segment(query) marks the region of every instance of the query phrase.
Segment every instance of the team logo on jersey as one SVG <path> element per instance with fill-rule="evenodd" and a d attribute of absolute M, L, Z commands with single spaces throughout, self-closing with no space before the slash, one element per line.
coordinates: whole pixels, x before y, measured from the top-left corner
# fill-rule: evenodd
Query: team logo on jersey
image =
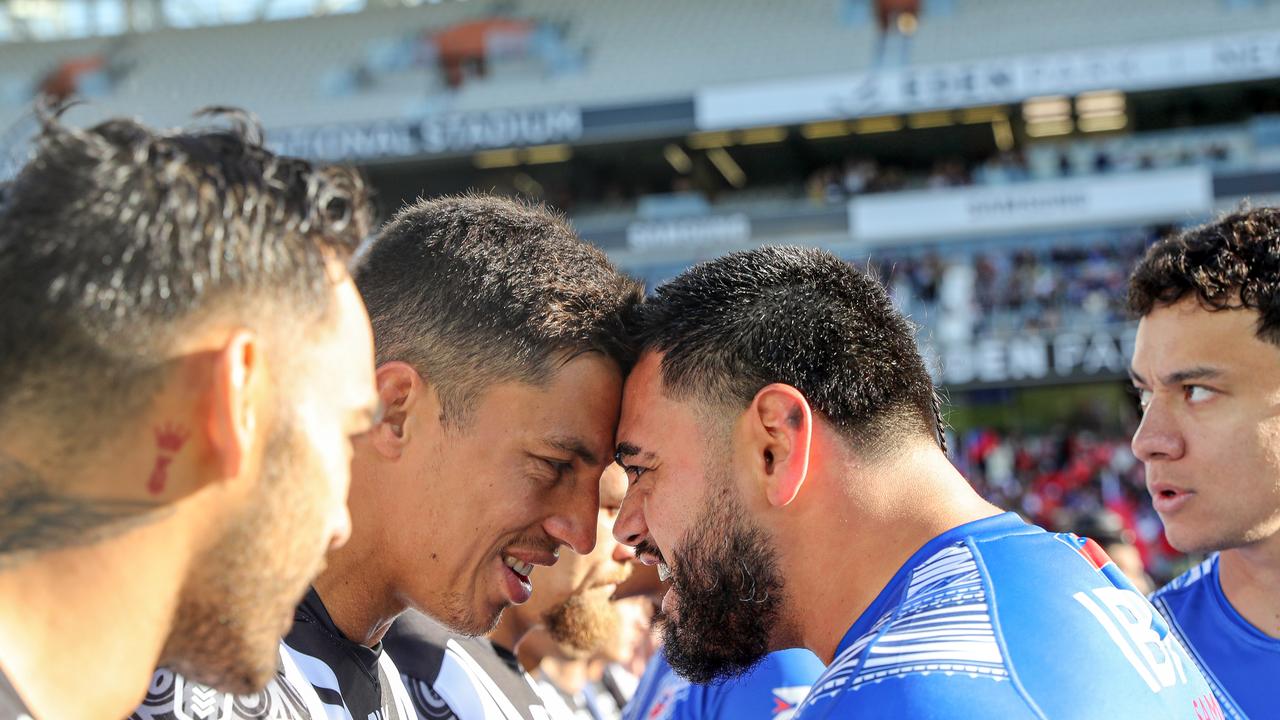
<path fill-rule="evenodd" d="M 772 715 L 775 720 L 790 720 L 798 707 L 803 701 L 810 691 L 810 686 L 775 687 L 772 691 L 774 704 Z"/>

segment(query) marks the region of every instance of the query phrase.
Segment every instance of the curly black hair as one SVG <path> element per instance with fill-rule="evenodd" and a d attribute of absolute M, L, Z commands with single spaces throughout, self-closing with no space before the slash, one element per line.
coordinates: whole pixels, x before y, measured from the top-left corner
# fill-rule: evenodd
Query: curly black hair
<path fill-rule="evenodd" d="M 781 381 L 800 390 L 812 406 L 859 450 L 875 458 L 900 446 L 900 440 L 911 435 L 936 438 L 945 451 L 942 420 L 931 377 L 916 344 L 914 326 L 893 307 L 885 289 L 869 275 L 828 252 L 810 248 L 767 246 L 723 256 L 696 266 L 663 285 L 634 314 L 631 321 L 637 351 L 663 352 L 661 373 L 664 391 L 674 397 L 692 397 L 741 409 L 767 384 Z"/>
<path fill-rule="evenodd" d="M 204 125 L 188 130 L 162 132 L 128 119 L 112 119 L 85 130 L 62 122 L 56 112 L 43 112 L 34 156 L 2 192 L 0 209 L 0 421 L 36 414 L 68 424 L 79 438 L 95 427 L 110 432 L 151 398 L 179 339 L 218 311 L 247 326 L 282 332 L 305 331 L 327 310 L 330 293 L 329 259 L 347 260 L 371 230 L 372 212 L 360 174 L 345 168 L 315 166 L 304 160 L 275 155 L 263 146 L 262 130 L 247 112 L 210 107 L 201 113 Z"/>
<path fill-rule="evenodd" d="M 1214 222 L 1190 229 L 1152 244 L 1130 277 L 1128 300 L 1130 311 L 1142 318 L 1158 306 L 1175 303 L 1193 294 L 1207 310 L 1249 309 L 1258 312 L 1257 338 L 1280 345 L 1280 208 L 1269 207 L 1251 208 L 1245 207 Z"/>

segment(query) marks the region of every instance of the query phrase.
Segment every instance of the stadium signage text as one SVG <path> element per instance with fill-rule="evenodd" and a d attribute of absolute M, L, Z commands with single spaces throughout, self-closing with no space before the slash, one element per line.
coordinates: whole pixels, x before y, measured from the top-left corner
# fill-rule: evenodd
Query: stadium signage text
<path fill-rule="evenodd" d="M 1136 326 L 1123 326 L 1084 333 L 1066 332 L 1053 335 L 1023 335 L 1006 339 L 984 338 L 972 343 L 954 344 L 942 348 L 940 381 L 945 385 L 996 384 L 1015 382 L 1038 382 L 1089 377 L 1120 377 L 1126 374 L 1136 335 Z"/>
<path fill-rule="evenodd" d="M 708 130 L 945 109 L 976 105 L 1018 102 L 1030 97 L 1112 89 L 1135 91 L 1280 77 L 1280 32 L 1262 32 L 1161 43 L 1009 57 L 852 74 L 830 75 L 754 84 L 709 87 L 698 92 L 694 101 L 698 128 Z"/>
<path fill-rule="evenodd" d="M 344 125 L 287 128 L 271 132 L 269 140 L 277 152 L 324 161 L 370 160 L 468 152 L 490 149 L 569 142 L 581 139 L 583 132 L 582 114 L 579 108 L 570 106 L 555 106 L 542 108 L 442 114 L 415 121 L 385 121 Z"/>
<path fill-rule="evenodd" d="M 627 244 L 629 249 L 643 251 L 672 249 L 727 244 L 740 244 L 750 240 L 751 226 L 748 216 L 739 213 L 725 216 L 696 217 L 633 223 L 627 227 Z"/>
<path fill-rule="evenodd" d="M 849 230 L 858 241 L 885 243 L 919 239 L 933 239 L 999 232 L 1056 228 L 1112 222 L 1142 222 L 1181 220 L 1211 212 L 1213 200 L 1212 176 L 1206 168 L 1184 168 L 1152 172 L 1024 183 L 1001 186 L 915 191 L 857 197 L 849 203 Z"/>

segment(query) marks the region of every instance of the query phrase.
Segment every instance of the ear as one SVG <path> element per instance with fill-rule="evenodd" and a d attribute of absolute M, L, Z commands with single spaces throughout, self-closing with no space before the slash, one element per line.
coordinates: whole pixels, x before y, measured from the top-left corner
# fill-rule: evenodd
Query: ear
<path fill-rule="evenodd" d="M 795 499 L 807 477 L 813 426 L 812 410 L 801 392 L 790 385 L 775 383 L 764 387 L 758 392 L 746 412 L 747 445 L 751 450 L 751 470 L 763 483 L 769 503 L 776 507 L 784 507 Z"/>
<path fill-rule="evenodd" d="M 393 361 L 376 368 L 376 382 L 379 399 L 384 410 L 381 420 L 366 436 L 378 453 L 388 459 L 398 459 L 410 437 L 409 411 L 419 401 L 426 388 L 422 378 L 412 366 L 400 361 Z"/>
<path fill-rule="evenodd" d="M 215 353 L 213 362 L 212 393 L 207 422 L 207 431 L 220 473 L 225 479 L 240 476 L 254 441 L 257 418 L 254 391 L 265 371 L 262 347 L 257 337 L 250 330 L 235 330 L 223 347 Z"/>

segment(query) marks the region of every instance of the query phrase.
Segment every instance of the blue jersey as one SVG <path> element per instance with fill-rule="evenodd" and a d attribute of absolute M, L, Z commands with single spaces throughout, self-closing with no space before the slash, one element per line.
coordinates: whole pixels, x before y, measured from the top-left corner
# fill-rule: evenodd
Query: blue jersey
<path fill-rule="evenodd" d="M 1221 710 L 1191 658 L 1154 608 L 1129 583 L 1096 543 L 1068 534 L 1051 534 L 1008 513 L 959 526 L 932 539 L 906 562 L 840 641 L 833 661 L 796 714 L 795 720 L 834 718 L 954 719 L 1023 718 L 1082 719 L 1111 718 L 1140 719 L 1221 718 Z"/>
<path fill-rule="evenodd" d="M 1271 638 L 1249 623 L 1230 605 L 1221 587 L 1216 553 L 1151 596 L 1154 605 L 1168 621 L 1173 632 L 1186 645 L 1210 684 L 1228 719 L 1277 717 L 1280 713 L 1280 698 L 1274 684 L 1280 677 L 1280 639 Z"/>
<path fill-rule="evenodd" d="M 748 673 L 728 681 L 697 686 L 676 675 L 661 651 L 650 661 L 638 688 L 625 710 L 622 720 L 711 720 L 717 718 L 728 720 L 788 720 L 825 667 L 814 654 L 806 650 L 796 649 L 772 652 Z"/>

